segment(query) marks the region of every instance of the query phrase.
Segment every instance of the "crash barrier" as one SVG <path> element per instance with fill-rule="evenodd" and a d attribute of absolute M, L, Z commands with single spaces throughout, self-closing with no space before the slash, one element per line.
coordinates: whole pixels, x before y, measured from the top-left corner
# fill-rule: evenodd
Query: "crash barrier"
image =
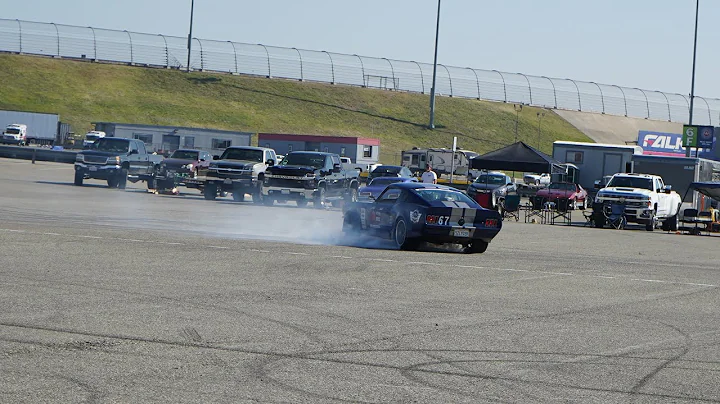
<path fill-rule="evenodd" d="M 0 51 L 173 69 L 196 70 L 331 83 L 428 94 L 431 89 L 433 64 L 373 57 L 243 43 L 192 38 L 190 60 L 188 69 L 187 56 L 188 38 L 58 24 L 6 19 L 0 19 Z M 688 122 L 690 101 L 686 95 L 575 80 L 567 78 L 554 78 L 438 64 L 436 94 L 441 95 L 530 105 L 538 107 L 580 111 L 676 122 Z M 692 123 L 717 126 L 720 122 L 720 100 L 696 96 Z"/>
<path fill-rule="evenodd" d="M 38 161 L 45 161 L 63 163 L 74 163 L 76 158 L 77 151 L 63 150 L 52 150 L 44 148 L 9 146 L 0 146 L 0 157 L 5 158 L 20 159 Z"/>

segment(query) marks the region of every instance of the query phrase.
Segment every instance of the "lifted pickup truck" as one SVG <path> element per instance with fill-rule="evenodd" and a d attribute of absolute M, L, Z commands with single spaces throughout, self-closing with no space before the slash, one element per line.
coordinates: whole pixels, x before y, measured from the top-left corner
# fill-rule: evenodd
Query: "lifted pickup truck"
<path fill-rule="evenodd" d="M 628 173 L 620 173 L 612 176 L 606 187 L 598 191 L 593 204 L 593 218 L 596 227 L 602 228 L 606 223 L 605 213 L 609 209 L 611 204 L 624 204 L 626 221 L 645 225 L 647 231 L 653 231 L 661 221 L 663 230 L 677 230 L 678 220 L 678 213 L 682 204 L 680 195 L 671 190 L 671 186 L 665 185 L 662 178 L 655 175 Z"/>
<path fill-rule="evenodd" d="M 339 155 L 330 153 L 297 151 L 288 153 L 279 165 L 269 167 L 265 173 L 262 189 L 263 200 L 266 205 L 271 206 L 276 201 L 284 202 L 290 200 L 295 201 L 300 208 L 307 205 L 308 201 L 312 201 L 316 208 L 323 208 L 327 201 L 343 199 L 350 202 L 357 202 L 358 178 L 359 173 L 356 169 L 343 170 Z"/>
<path fill-rule="evenodd" d="M 235 201 L 243 202 L 246 194 L 252 194 L 253 203 L 259 204 L 263 202 L 260 189 L 267 167 L 276 163 L 276 154 L 273 149 L 247 146 L 228 147 L 221 156 L 214 156 L 208 167 L 203 185 L 205 199 L 214 200 L 220 193 L 231 192 Z"/>
<path fill-rule="evenodd" d="M 104 137 L 93 143 L 90 149 L 84 150 L 76 155 L 74 182 L 75 186 L 82 186 L 85 179 L 95 179 L 106 180 L 109 187 L 124 189 L 128 180 L 134 183 L 140 181 L 146 181 L 149 189 L 155 189 L 155 174 L 164 157 L 148 153 L 143 142 L 135 139 Z"/>

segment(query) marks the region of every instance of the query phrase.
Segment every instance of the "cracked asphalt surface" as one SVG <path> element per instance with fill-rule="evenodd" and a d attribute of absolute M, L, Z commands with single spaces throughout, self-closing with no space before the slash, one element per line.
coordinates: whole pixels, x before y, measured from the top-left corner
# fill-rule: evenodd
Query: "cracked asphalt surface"
<path fill-rule="evenodd" d="M 594 229 L 581 226 L 582 214 L 575 214 L 576 226 L 507 223 L 484 255 L 463 255 L 451 248 L 427 248 L 418 252 L 400 252 L 379 241 L 341 237 L 341 212 L 281 206 L 267 207 L 224 200 L 206 201 L 193 189 L 175 197 L 148 193 L 141 182 L 124 191 L 109 189 L 96 180 L 81 188 L 72 185 L 72 165 L 0 159 L 0 402 L 286 402 L 429 403 L 626 402 L 649 403 L 720 402 L 720 298 L 719 237 L 678 235 L 659 231 Z"/>

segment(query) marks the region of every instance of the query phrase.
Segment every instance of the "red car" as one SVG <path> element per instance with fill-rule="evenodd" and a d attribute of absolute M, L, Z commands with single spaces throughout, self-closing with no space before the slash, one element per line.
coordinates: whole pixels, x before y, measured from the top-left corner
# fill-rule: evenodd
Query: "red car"
<path fill-rule="evenodd" d="M 571 209 L 586 209 L 588 196 L 587 192 L 578 184 L 559 182 L 552 182 L 548 187 L 537 191 L 537 195 L 551 200 L 555 199 L 566 198 L 571 201 Z"/>

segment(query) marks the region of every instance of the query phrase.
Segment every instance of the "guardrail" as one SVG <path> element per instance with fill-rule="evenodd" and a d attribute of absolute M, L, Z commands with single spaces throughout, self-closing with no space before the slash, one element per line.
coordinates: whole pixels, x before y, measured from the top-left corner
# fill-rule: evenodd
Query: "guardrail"
<path fill-rule="evenodd" d="M 0 157 L 5 158 L 44 161 L 63 163 L 74 163 L 76 158 L 77 151 L 62 150 L 61 151 L 44 148 L 11 146 L 0 146 Z"/>
<path fill-rule="evenodd" d="M 689 99 L 687 95 L 561 78 L 554 78 L 438 64 L 436 94 L 454 97 L 469 98 L 529 105 L 540 107 L 615 115 L 676 122 L 687 122 L 689 115 Z M 189 69 L 196 70 L 331 83 L 421 93 L 430 93 L 433 65 L 427 63 L 282 47 L 193 38 Z M 186 69 L 188 38 L 49 23 L 4 19 L 0 19 L 0 51 L 164 68 Z M 717 126 L 720 122 L 720 99 L 696 96 L 693 120 L 696 124 Z"/>

